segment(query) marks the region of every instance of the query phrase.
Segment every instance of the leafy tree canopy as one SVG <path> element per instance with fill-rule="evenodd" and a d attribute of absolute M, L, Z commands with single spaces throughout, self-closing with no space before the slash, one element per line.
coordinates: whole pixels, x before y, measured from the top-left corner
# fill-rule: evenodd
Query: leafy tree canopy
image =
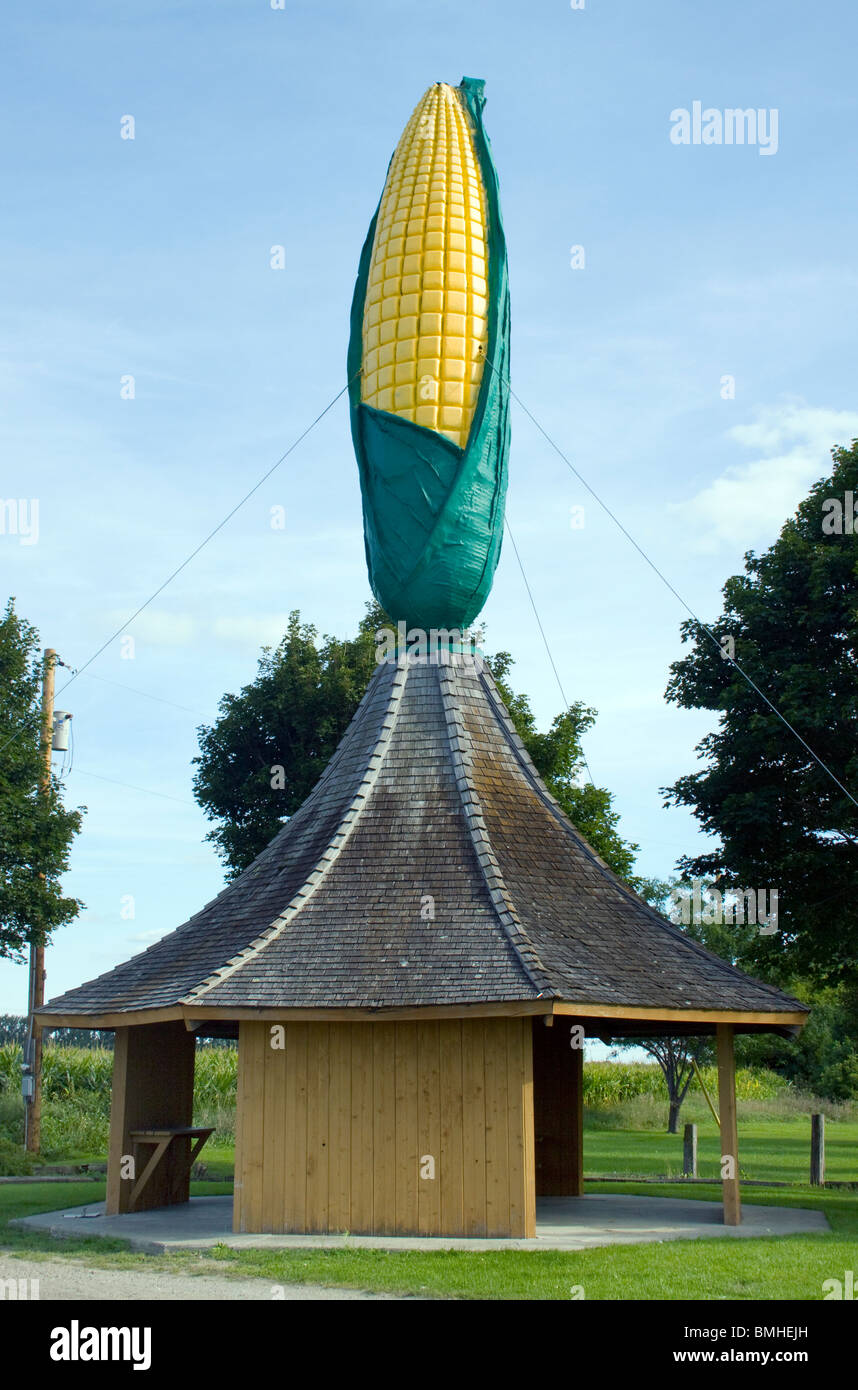
<path fill-rule="evenodd" d="M 47 945 L 54 930 L 75 918 L 83 904 L 63 894 L 59 878 L 68 868 L 71 842 L 81 828 L 83 807 L 71 812 L 63 807 L 58 779 L 52 774 L 46 796 L 40 787 L 44 765 L 41 719 L 41 687 L 43 664 L 38 631 L 16 613 L 14 598 L 10 598 L 0 619 L 0 726 L 6 746 L 0 755 L 0 956 L 22 963 L 28 944 Z"/>
<path fill-rule="evenodd" d="M 791 992 L 811 1008 L 810 1018 L 796 1038 L 783 1039 L 771 1034 L 749 1035 L 737 1038 L 737 1058 L 740 1064 L 765 1066 L 785 1077 L 801 1090 L 837 1102 L 847 1101 L 858 1096 L 858 989 L 844 984 L 820 987 L 807 980 L 790 981 Z"/>
<path fill-rule="evenodd" d="M 666 788 L 667 802 L 692 807 L 704 830 L 720 839 L 717 848 L 680 861 L 683 872 L 723 888 L 779 891 L 779 931 L 770 937 L 756 933 L 748 944 L 745 963 L 773 981 L 805 976 L 819 983 L 858 982 L 858 809 L 694 621 L 683 623 L 683 640 L 693 644 L 690 654 L 674 664 L 666 698 L 681 706 L 720 711 L 719 727 L 697 746 L 706 767 Z M 724 611 L 711 630 L 747 673 L 853 796 L 858 797 L 858 527 L 851 518 L 853 500 L 858 500 L 858 440 L 849 448 L 833 449 L 833 472 L 817 483 L 764 555 L 747 552 L 744 574 L 731 577 L 724 586 Z"/>

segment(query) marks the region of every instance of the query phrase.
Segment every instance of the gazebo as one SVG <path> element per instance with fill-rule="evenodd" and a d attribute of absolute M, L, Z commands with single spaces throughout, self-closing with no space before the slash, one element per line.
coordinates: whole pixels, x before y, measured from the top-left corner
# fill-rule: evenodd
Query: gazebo
<path fill-rule="evenodd" d="M 509 438 L 509 290 L 496 175 L 482 121 L 483 83 L 465 78 L 458 88 L 436 82 L 417 106 L 396 149 L 362 255 L 352 311 L 349 375 L 352 432 L 361 480 L 368 570 L 374 593 L 401 633 L 379 665 L 341 744 L 311 795 L 248 868 L 189 921 L 128 962 L 40 1008 L 41 1025 L 116 1029 L 107 1204 L 112 1214 L 188 1201 L 190 1160 L 207 1133 L 192 1128 L 195 1037 L 237 1037 L 239 1058 L 234 1219 L 235 1231 L 533 1237 L 538 1198 L 582 1194 L 583 1036 L 717 1035 L 725 1222 L 740 1222 L 733 1041 L 736 1032 L 795 1031 L 807 1018 L 802 1004 L 717 958 L 667 922 L 618 879 L 569 822 L 539 778 L 480 659 L 461 638 L 488 595 L 501 547 Z"/>
<path fill-rule="evenodd" d="M 725 1221 L 740 1221 L 733 1046 L 735 1032 L 792 1032 L 806 1020 L 805 1006 L 705 951 L 630 891 L 583 840 L 541 782 L 486 671 L 468 656 L 443 653 L 431 658 L 407 656 L 380 665 L 342 743 L 310 797 L 251 866 L 184 925 L 126 963 L 43 1007 L 42 1025 L 116 1028 L 107 1211 L 127 1211 L 143 1164 L 139 1135 L 180 1131 L 134 1206 L 138 1209 L 187 1200 L 194 1061 L 196 1034 L 239 1037 L 234 1227 L 236 1231 L 533 1236 L 538 1197 L 582 1194 L 582 1036 L 717 1035 Z"/>

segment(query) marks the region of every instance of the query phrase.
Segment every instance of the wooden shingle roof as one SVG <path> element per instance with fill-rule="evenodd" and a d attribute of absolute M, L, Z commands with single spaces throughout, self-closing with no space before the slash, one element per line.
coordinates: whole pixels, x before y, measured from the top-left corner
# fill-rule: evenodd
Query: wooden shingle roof
<path fill-rule="evenodd" d="M 751 978 L 690 940 L 623 885 L 569 823 L 538 776 L 509 719 L 489 673 L 461 656 L 447 661 L 380 665 L 344 739 L 312 794 L 251 866 L 190 920 L 135 958 L 43 1006 L 44 1022 L 178 1008 L 222 1018 L 252 1010 L 390 1010 L 523 1004 L 549 1012 L 557 1002 L 616 1019 L 651 1009 L 699 1015 L 717 1011 L 742 1012 L 776 1024 L 807 1010 L 774 987 Z"/>

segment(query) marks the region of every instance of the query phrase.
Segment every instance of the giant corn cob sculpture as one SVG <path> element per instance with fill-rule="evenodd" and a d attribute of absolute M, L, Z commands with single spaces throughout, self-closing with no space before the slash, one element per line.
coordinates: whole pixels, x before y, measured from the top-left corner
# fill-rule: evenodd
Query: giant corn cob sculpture
<path fill-rule="evenodd" d="M 391 617 L 421 628 L 466 628 L 485 603 L 500 552 L 509 440 L 508 400 L 509 306 L 506 254 L 495 171 L 482 123 L 483 83 L 465 78 L 457 89 L 441 82 L 431 86 L 411 116 L 391 161 L 381 200 L 364 245 L 352 309 L 349 365 L 352 434 L 360 472 L 367 560 L 373 592 Z"/>

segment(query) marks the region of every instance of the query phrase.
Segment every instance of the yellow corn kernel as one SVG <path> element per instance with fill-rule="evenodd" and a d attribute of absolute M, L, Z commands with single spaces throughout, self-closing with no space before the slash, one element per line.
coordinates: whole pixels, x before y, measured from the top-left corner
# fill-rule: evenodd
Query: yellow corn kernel
<path fill-rule="evenodd" d="M 395 151 L 382 197 L 371 258 L 363 325 L 364 370 L 361 381 L 361 400 L 377 409 L 389 411 L 441 433 L 463 448 L 467 444 L 480 387 L 488 339 L 486 265 L 488 236 L 487 209 L 469 117 L 456 88 L 440 83 L 431 86 L 413 113 Z"/>

